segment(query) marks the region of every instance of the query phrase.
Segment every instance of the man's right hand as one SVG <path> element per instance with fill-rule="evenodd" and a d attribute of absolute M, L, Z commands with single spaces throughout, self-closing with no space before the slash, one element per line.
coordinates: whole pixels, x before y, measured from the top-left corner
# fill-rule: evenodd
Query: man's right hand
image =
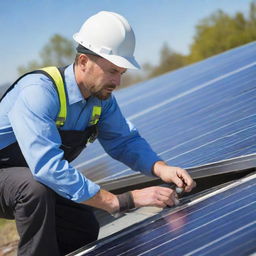
<path fill-rule="evenodd" d="M 176 193 L 173 189 L 164 187 L 156 186 L 131 191 L 133 197 L 134 203 L 136 208 L 146 206 L 153 206 L 163 208 L 167 206 L 172 206 L 176 204 L 178 199 Z M 88 200 L 83 202 L 84 204 L 104 210 L 110 213 L 118 212 L 119 208 L 119 202 L 116 195 L 112 194 L 112 193 L 105 190 L 101 189 L 96 195 Z"/>
<path fill-rule="evenodd" d="M 167 206 L 172 206 L 176 204 L 178 199 L 177 198 L 177 194 L 173 189 L 164 187 L 156 186 L 146 188 L 132 191 L 131 191 L 133 196 L 134 202 L 136 207 L 149 206 L 153 206 L 163 208 Z"/>

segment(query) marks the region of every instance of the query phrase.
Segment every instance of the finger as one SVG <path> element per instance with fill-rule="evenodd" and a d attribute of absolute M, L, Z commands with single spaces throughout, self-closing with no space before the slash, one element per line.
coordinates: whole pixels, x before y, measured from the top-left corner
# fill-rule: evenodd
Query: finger
<path fill-rule="evenodd" d="M 160 207 L 161 208 L 165 208 L 167 205 L 165 202 L 159 199 L 158 198 L 153 206 Z"/>
<path fill-rule="evenodd" d="M 180 202 L 178 198 L 175 198 L 174 201 L 174 205 L 178 205 Z"/>
<path fill-rule="evenodd" d="M 178 194 L 177 191 L 170 188 L 166 188 L 166 190 L 157 191 L 163 196 L 165 196 L 166 200 L 170 199 L 171 200 L 174 202 L 174 199 L 177 198 L 178 198 Z"/>
<path fill-rule="evenodd" d="M 178 197 L 176 193 L 173 193 L 169 195 L 168 196 L 160 194 L 158 195 L 157 199 L 162 202 L 167 206 L 172 206 L 176 204 L 179 200 L 178 201 Z"/>
<path fill-rule="evenodd" d="M 190 187 L 190 191 L 189 192 L 194 188 L 196 187 L 196 183 L 193 179 L 192 185 Z"/>
<path fill-rule="evenodd" d="M 175 175 L 172 180 L 173 182 L 173 184 L 174 182 L 176 186 L 179 187 L 184 187 L 185 184 L 184 184 L 182 179 L 177 175 Z"/>
<path fill-rule="evenodd" d="M 196 183 L 191 179 L 187 180 L 186 179 L 185 184 L 186 184 L 184 188 L 186 192 L 190 192 L 196 185 Z"/>
<path fill-rule="evenodd" d="M 181 169 L 178 175 L 181 180 L 182 180 L 184 189 L 186 192 L 190 192 L 194 187 L 195 185 L 195 183 L 189 174 L 185 170 Z"/>
<path fill-rule="evenodd" d="M 159 194 L 165 195 L 169 197 L 171 194 L 175 192 L 172 188 L 168 187 L 156 187 L 157 189 L 157 193 L 161 193 Z"/>

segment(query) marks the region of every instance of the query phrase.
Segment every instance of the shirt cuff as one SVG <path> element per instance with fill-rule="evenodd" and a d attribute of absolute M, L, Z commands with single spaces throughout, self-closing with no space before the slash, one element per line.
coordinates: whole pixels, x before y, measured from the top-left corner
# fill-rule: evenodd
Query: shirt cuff
<path fill-rule="evenodd" d="M 153 168 L 154 164 L 158 161 L 164 161 L 161 158 L 156 155 L 154 157 L 148 158 L 151 160 L 145 161 L 145 162 L 141 172 L 146 175 L 152 177 L 157 177 L 157 176 L 153 174 Z"/>
<path fill-rule="evenodd" d="M 100 186 L 97 184 L 87 179 L 85 181 L 86 184 L 84 184 L 83 188 L 80 192 L 82 193 L 78 193 L 72 196 L 71 200 L 76 202 L 79 203 L 87 200 L 91 198 L 96 195 L 99 191 L 100 190 Z"/>

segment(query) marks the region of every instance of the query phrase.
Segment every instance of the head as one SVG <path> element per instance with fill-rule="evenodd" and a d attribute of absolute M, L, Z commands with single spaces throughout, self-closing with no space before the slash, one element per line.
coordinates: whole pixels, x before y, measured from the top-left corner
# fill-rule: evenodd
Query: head
<path fill-rule="evenodd" d="M 77 47 L 78 53 L 76 60 L 76 78 L 81 91 L 81 86 L 84 88 L 82 93 L 88 95 L 94 95 L 102 99 L 108 98 L 111 94 L 111 91 L 117 87 L 120 83 L 121 75 L 128 69 L 139 69 L 140 67 L 133 55 L 135 47 L 135 36 L 133 31 L 127 20 L 122 16 L 116 13 L 103 11 L 94 15 L 87 20 L 85 22 L 78 33 L 74 34 L 73 39 L 80 45 Z"/>
<path fill-rule="evenodd" d="M 79 53 L 76 57 L 75 64 L 75 74 L 77 82 L 81 92 L 85 98 L 92 96 L 94 96 L 102 100 L 105 100 L 111 96 L 112 91 L 120 85 L 121 77 L 126 71 L 126 68 L 122 68 L 117 66 L 109 61 L 101 57 L 90 54 Z"/>

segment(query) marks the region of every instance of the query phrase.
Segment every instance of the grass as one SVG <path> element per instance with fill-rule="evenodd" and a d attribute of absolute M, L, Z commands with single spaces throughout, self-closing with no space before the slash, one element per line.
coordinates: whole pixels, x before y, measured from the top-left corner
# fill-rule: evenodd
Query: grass
<path fill-rule="evenodd" d="M 0 229 L 5 223 L 9 220 L 7 220 L 0 218 Z"/>
<path fill-rule="evenodd" d="M 19 240 L 19 236 L 17 232 L 15 222 L 14 220 L 10 220 L 2 219 L 0 217 L 0 247 L 2 246 L 18 240 Z"/>

